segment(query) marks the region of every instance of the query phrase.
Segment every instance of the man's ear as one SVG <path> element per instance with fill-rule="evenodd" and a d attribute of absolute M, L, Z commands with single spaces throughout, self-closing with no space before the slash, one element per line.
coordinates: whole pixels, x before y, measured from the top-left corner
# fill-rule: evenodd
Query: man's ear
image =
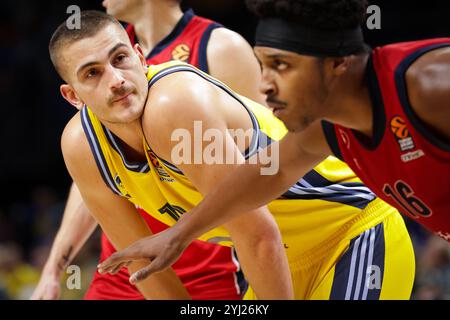
<path fill-rule="evenodd" d="M 133 47 L 134 50 L 138 56 L 140 60 L 143 67 L 146 68 L 147 66 L 146 57 L 145 59 L 144 54 L 142 49 L 138 43 L 136 43 Z"/>
<path fill-rule="evenodd" d="M 346 57 L 342 57 L 330 58 L 332 73 L 332 74 L 336 76 L 340 76 L 346 73 L 350 65 L 350 56 L 344 56 Z"/>
<path fill-rule="evenodd" d="M 66 100 L 76 108 L 79 110 L 83 109 L 84 103 L 78 96 L 73 87 L 68 84 L 64 84 L 60 86 L 60 92 L 64 99 Z"/>

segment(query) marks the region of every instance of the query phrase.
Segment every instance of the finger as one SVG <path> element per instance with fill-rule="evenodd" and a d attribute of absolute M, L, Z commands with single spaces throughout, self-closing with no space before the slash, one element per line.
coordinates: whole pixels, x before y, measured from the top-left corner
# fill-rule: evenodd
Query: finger
<path fill-rule="evenodd" d="M 127 249 L 124 250 L 119 252 L 115 253 L 108 258 L 97 266 L 99 271 L 99 273 L 104 273 L 109 272 L 119 264 L 125 262 L 132 260 L 132 259 L 128 253 Z"/>
<path fill-rule="evenodd" d="M 145 279 L 155 272 L 159 272 L 163 270 L 164 268 L 165 267 L 159 265 L 157 261 L 154 261 L 150 263 L 150 264 L 143 268 L 132 274 L 129 280 L 131 284 L 135 284 Z"/>
<path fill-rule="evenodd" d="M 130 261 L 127 261 L 120 263 L 115 266 L 114 268 L 109 271 L 109 273 L 113 275 L 119 272 L 123 267 L 127 266 L 132 262 Z"/>

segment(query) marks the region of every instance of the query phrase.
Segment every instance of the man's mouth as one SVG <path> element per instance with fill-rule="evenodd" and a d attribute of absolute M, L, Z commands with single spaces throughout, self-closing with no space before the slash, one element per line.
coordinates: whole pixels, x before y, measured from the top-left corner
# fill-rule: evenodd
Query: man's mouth
<path fill-rule="evenodd" d="M 131 91 L 129 92 L 124 95 L 122 95 L 118 97 L 113 100 L 113 103 L 122 101 L 123 100 L 124 100 L 134 92 Z"/>
<path fill-rule="evenodd" d="M 272 111 L 274 115 L 278 117 L 278 116 L 282 110 L 286 108 L 286 105 L 278 103 L 270 102 L 268 100 L 267 104 Z"/>

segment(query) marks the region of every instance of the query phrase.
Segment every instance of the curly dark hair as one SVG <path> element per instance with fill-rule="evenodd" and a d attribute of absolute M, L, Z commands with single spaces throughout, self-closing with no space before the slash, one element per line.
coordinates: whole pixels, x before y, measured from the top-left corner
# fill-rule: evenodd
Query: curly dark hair
<path fill-rule="evenodd" d="M 320 29 L 347 29 L 354 28 L 363 23 L 366 15 L 366 9 L 368 4 L 366 0 L 246 0 L 248 9 L 260 18 L 276 17 L 296 21 L 303 25 Z"/>

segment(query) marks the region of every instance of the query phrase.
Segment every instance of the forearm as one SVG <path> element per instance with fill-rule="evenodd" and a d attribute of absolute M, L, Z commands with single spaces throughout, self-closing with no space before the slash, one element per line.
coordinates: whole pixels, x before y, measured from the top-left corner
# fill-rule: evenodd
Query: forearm
<path fill-rule="evenodd" d="M 173 234 L 174 243 L 180 242 L 184 243 L 189 242 L 209 230 L 225 223 L 242 213 L 254 210 L 265 205 L 283 194 L 312 168 L 327 156 L 320 154 L 312 154 L 302 149 L 297 136 L 288 134 L 282 141 L 272 143 L 269 147 L 255 155 L 244 164 L 240 165 L 217 184 L 193 210 L 184 214 L 174 227 Z M 270 166 L 261 163 L 264 158 L 270 158 Z"/>
<path fill-rule="evenodd" d="M 209 193 L 205 197 L 199 205 L 189 212 L 184 214 L 182 218 L 173 228 L 177 230 L 177 234 L 181 240 L 191 241 L 209 230 L 221 225 L 231 220 L 242 213 L 250 211 L 265 205 L 285 192 L 296 180 L 295 178 L 286 176 L 281 170 L 274 175 L 261 175 L 260 170 L 260 166 L 256 165 L 243 164 L 238 167 L 226 178 L 222 180 L 220 184 Z"/>
<path fill-rule="evenodd" d="M 276 299 L 293 299 L 293 291 L 291 275 L 285 251 L 278 228 L 272 229 L 262 226 L 255 227 L 262 232 L 255 232 L 249 235 L 242 231 L 235 233 L 233 237 L 233 242 L 237 251 L 240 264 L 246 278 L 256 294 L 258 299 L 267 299 L 271 300 Z M 249 223 L 252 224 L 258 218 L 252 218 Z M 244 229 L 250 230 L 253 227 L 249 226 Z"/>
<path fill-rule="evenodd" d="M 77 187 L 73 184 L 70 191 L 63 217 L 61 225 L 55 238 L 52 247 L 49 257 L 44 268 L 44 272 L 59 277 L 64 270 L 71 262 L 80 250 L 86 241 L 95 229 L 97 225 L 97 223 L 88 210 L 83 201 Z"/>

